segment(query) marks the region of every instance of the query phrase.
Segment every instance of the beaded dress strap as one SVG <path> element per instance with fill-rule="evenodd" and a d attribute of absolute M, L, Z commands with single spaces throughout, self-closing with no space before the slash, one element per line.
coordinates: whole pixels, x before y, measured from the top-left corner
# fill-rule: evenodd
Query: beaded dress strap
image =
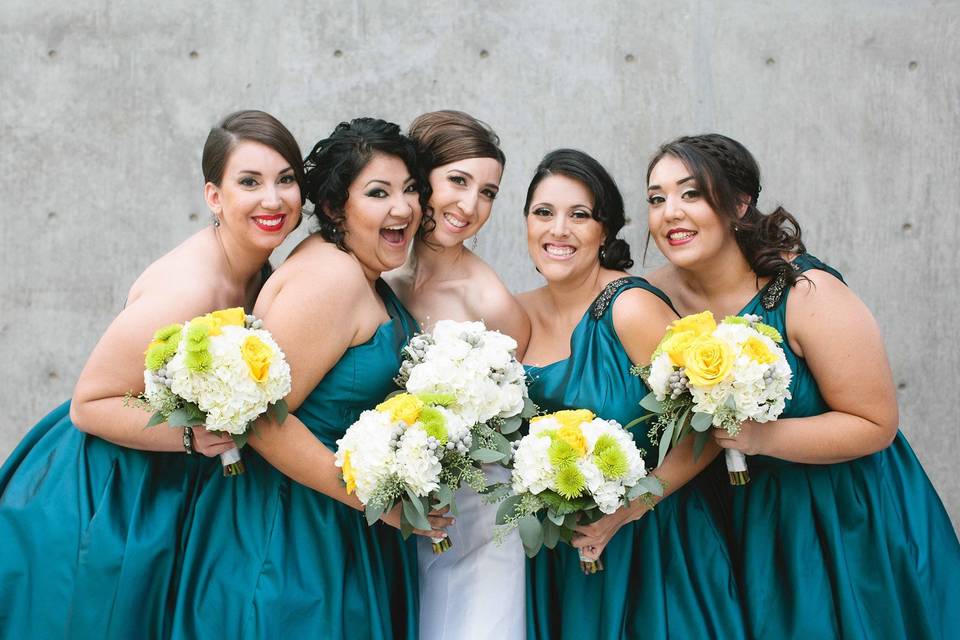
<path fill-rule="evenodd" d="M 617 279 L 607 284 L 591 305 L 590 310 L 591 316 L 596 320 L 602 318 L 619 291 L 625 286 L 630 284 L 634 284 L 654 294 L 662 300 L 676 313 L 677 312 L 669 298 L 661 290 L 649 283 L 646 279 L 636 276 L 630 276 Z"/>
<path fill-rule="evenodd" d="M 784 270 L 766 285 L 761 295 L 761 306 L 768 311 L 775 309 L 782 301 L 786 292 L 789 288 L 786 276 L 788 272 Z M 809 254 L 801 254 L 789 263 L 792 269 L 801 273 L 811 269 L 821 270 L 831 274 L 842 282 L 846 283 L 841 274 L 835 269 Z"/>

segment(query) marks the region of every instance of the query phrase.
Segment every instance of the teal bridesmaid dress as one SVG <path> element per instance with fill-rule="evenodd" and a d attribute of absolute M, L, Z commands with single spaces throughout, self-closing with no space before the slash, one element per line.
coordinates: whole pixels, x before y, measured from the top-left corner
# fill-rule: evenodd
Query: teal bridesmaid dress
<path fill-rule="evenodd" d="M 205 484 L 185 525 L 182 570 L 174 603 L 173 638 L 220 638 L 234 640 L 264 638 L 373 639 L 416 638 L 418 597 L 416 548 L 413 539 L 403 541 L 398 531 L 381 522 L 368 528 L 363 513 L 290 480 L 248 447 L 243 450 L 246 473 L 236 478 L 213 477 Z M 383 281 L 376 284 L 391 317 L 366 343 L 349 348 L 295 412 L 301 421 L 332 451 L 337 441 L 363 410 L 372 408 L 397 388 L 392 380 L 400 367 L 400 349 L 417 325 Z"/>
<path fill-rule="evenodd" d="M 734 639 L 746 637 L 732 564 L 720 525 L 724 520 L 713 484 L 688 484 L 664 500 L 642 518 L 621 528 L 603 552 L 604 572 L 584 576 L 576 549 L 561 543 L 553 551 L 544 549 L 528 563 L 528 638 L 612 640 L 622 638 L 713 638 Z M 547 411 L 586 407 L 602 418 L 616 420 L 624 425 L 643 413 L 638 402 L 648 393 L 641 379 L 630 374 L 631 362 L 614 329 L 612 308 L 619 293 L 639 286 L 671 304 L 665 295 L 640 277 L 628 277 L 610 283 L 584 315 L 572 334 L 570 358 L 540 367 L 528 367 L 530 398 Z M 656 463 L 656 449 L 646 436 L 646 428 L 642 425 L 631 430 L 639 447 L 645 450 L 648 469 Z"/>
<path fill-rule="evenodd" d="M 744 607 L 751 635 L 758 638 L 850 638 L 893 639 L 960 638 L 960 545 L 942 503 L 902 433 L 898 432 L 890 448 L 850 462 L 825 465 L 801 464 L 763 456 L 747 457 L 751 481 L 744 487 L 732 487 L 732 553 L 742 587 Z M 806 362 L 792 351 L 786 341 L 782 344 L 793 373 L 792 400 L 788 400 L 782 418 L 814 416 L 829 411 Z M 791 290 L 775 279 L 740 311 L 760 316 L 786 336 L 786 301 Z M 794 259 L 797 270 L 821 269 L 842 280 L 839 273 L 806 253 Z"/>
<path fill-rule="evenodd" d="M 121 447 L 78 431 L 69 418 L 69 403 L 64 403 L 35 425 L 0 469 L 0 588 L 0 638 L 67 638 L 166 637 L 170 619 L 169 600 L 177 582 L 177 562 L 183 524 L 203 477 L 215 471 L 216 463 L 201 456 L 145 452 Z"/>

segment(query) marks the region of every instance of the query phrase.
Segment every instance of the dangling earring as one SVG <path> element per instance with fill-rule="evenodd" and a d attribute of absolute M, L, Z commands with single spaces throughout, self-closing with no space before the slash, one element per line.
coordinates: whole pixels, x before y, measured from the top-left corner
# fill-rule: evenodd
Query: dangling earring
<path fill-rule="evenodd" d="M 214 228 L 218 228 L 221 226 L 221 222 L 219 218 L 215 215 L 213 215 L 212 224 Z"/>
<path fill-rule="evenodd" d="M 599 260 L 602 266 L 605 260 L 605 248 L 601 247 L 599 251 Z"/>
<path fill-rule="evenodd" d="M 478 234 L 476 234 L 472 237 L 470 246 L 471 250 L 476 250 L 478 244 L 479 232 L 476 233 Z"/>

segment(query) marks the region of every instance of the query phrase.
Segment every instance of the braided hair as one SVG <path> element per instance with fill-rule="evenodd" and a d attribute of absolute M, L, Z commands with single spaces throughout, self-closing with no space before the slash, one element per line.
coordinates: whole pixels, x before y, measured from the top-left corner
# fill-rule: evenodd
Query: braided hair
<path fill-rule="evenodd" d="M 594 200 L 592 218 L 600 223 L 606 236 L 599 250 L 599 260 L 602 267 L 614 270 L 625 270 L 631 268 L 635 262 L 631 258 L 629 245 L 624 239 L 616 237 L 626 222 L 623 198 L 613 178 L 599 162 L 584 152 L 573 149 L 557 149 L 547 154 L 539 164 L 529 185 L 524 206 L 524 216 L 528 215 L 531 202 L 536 188 L 542 180 L 551 175 L 562 175 L 582 183 L 592 195 Z"/>
<path fill-rule="evenodd" d="M 428 181 L 421 171 L 416 144 L 402 133 L 398 125 L 376 118 L 358 118 L 337 125 L 329 137 L 319 141 L 304 160 L 305 172 L 303 196 L 313 204 L 312 215 L 317 219 L 320 235 L 343 251 L 349 251 L 346 245 L 345 208 L 351 184 L 376 153 L 397 157 L 403 161 L 415 182 L 424 217 L 428 217 L 427 204 L 431 193 Z"/>
<path fill-rule="evenodd" d="M 783 257 L 783 253 L 804 253 L 806 249 L 801 239 L 801 229 L 793 215 L 780 206 L 767 215 L 757 209 L 758 198 L 761 191 L 759 167 L 750 152 L 739 142 L 720 134 L 705 134 L 678 138 L 661 146 L 650 161 L 647 171 L 647 183 L 655 165 L 667 154 L 682 161 L 703 190 L 705 199 L 717 214 L 726 219 L 745 258 L 758 278 L 782 276 L 788 285 L 792 285 L 801 277 Z M 744 215 L 738 215 L 745 198 L 749 200 Z"/>

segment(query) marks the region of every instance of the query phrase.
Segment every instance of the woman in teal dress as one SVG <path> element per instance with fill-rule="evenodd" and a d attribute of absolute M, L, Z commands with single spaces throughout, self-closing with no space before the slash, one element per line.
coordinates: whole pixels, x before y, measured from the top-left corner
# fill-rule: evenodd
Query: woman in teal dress
<path fill-rule="evenodd" d="M 273 117 L 256 110 L 232 114 L 209 133 L 203 152 L 204 194 L 215 221 L 148 267 L 131 287 L 125 307 L 100 339 L 78 380 L 72 401 L 59 406 L 31 430 L 0 469 L 0 545 L 5 551 L 0 560 L 0 637 L 62 638 L 167 637 L 170 626 L 168 599 L 177 587 L 180 537 L 200 485 L 219 470 L 217 462 L 191 453 L 193 431 L 159 426 L 144 430 L 149 414 L 124 402 L 125 394 L 143 391 L 144 350 L 156 328 L 225 307 L 251 306 L 267 272 L 263 269 L 271 253 L 299 223 L 303 172 L 300 150 L 291 133 Z M 198 451 L 213 457 L 228 446 L 212 437 Z"/>
<path fill-rule="evenodd" d="M 745 423 L 737 438 L 719 431 L 714 435 L 719 445 L 748 453 L 750 484 L 731 488 L 731 545 L 750 635 L 765 638 L 960 638 L 960 544 L 938 496 L 899 428 L 894 384 L 877 324 L 860 300 L 844 285 L 839 273 L 804 252 L 797 221 L 781 208 L 768 215 L 756 210 L 760 184 L 758 164 L 742 145 L 722 135 L 683 137 L 661 146 L 648 167 L 649 228 L 658 246 L 671 263 L 650 276 L 652 281 L 669 293 L 681 314 L 710 310 L 717 316 L 748 313 L 758 315 L 784 335 L 783 347 L 792 370 L 791 395 L 779 420 L 765 424 Z"/>
<path fill-rule="evenodd" d="M 586 407 L 601 417 L 626 424 L 643 413 L 638 402 L 647 394 L 641 380 L 630 374 L 631 365 L 647 363 L 666 326 L 676 317 L 668 298 L 645 280 L 625 273 L 632 264 L 626 242 L 615 237 L 624 224 L 623 201 L 613 180 L 595 160 L 580 151 L 559 150 L 546 155 L 529 186 L 525 207 L 529 253 L 547 285 L 520 296 L 532 322 L 532 336 L 524 359 L 528 366 L 531 398 L 546 411 Z M 642 499 L 580 530 L 573 543 L 591 559 L 603 554 L 604 572 L 584 576 L 576 549 L 561 544 L 554 551 L 543 550 L 528 566 L 528 638 L 743 638 L 745 634 L 732 568 L 711 495 L 687 484 L 720 450 L 715 446 L 694 463 L 689 443 L 671 453 L 654 473 L 666 486 L 664 497 L 654 509 Z M 642 425 L 632 431 L 650 467 L 656 459 L 656 452 Z"/>
<path fill-rule="evenodd" d="M 379 275 L 402 264 L 421 221 L 421 205 L 430 195 L 419 174 L 415 147 L 394 124 L 363 117 L 340 125 L 308 155 L 305 191 L 320 229 L 299 244 L 264 286 L 254 310 L 286 354 L 294 383 L 287 401 L 293 413 L 280 425 L 262 420 L 248 444 L 256 451 L 245 452 L 246 474 L 237 478 L 213 478 L 205 484 L 184 527 L 183 565 L 174 605 L 173 638 L 414 638 L 417 633 L 417 564 L 414 541 L 401 540 L 397 508 L 369 528 L 356 496 L 347 493 L 334 463 L 335 443 L 362 411 L 371 408 L 396 388 L 392 380 L 400 366 L 400 349 L 416 325 Z M 432 522 L 441 529 L 447 519 L 437 515 Z"/>

